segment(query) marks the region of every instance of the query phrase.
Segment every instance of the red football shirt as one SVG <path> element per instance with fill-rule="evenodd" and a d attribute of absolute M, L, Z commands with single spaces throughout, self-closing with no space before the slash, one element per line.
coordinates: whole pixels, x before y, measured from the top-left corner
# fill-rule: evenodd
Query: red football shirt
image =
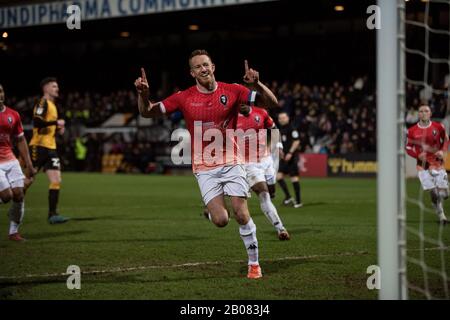
<path fill-rule="evenodd" d="M 440 150 L 447 152 L 447 144 L 448 138 L 444 126 L 440 123 L 431 121 L 427 127 L 421 127 L 418 123 L 408 129 L 406 150 L 409 155 L 417 159 L 417 167 L 419 170 L 431 168 L 431 169 L 438 168 L 442 168 L 443 164 L 443 160 L 436 157 L 435 153 Z M 426 152 L 426 163 L 424 168 L 421 161 L 416 158 L 421 152 Z"/>
<path fill-rule="evenodd" d="M 258 107 L 251 107 L 248 116 L 239 113 L 238 118 L 237 128 L 243 130 L 244 132 L 243 136 L 245 145 L 245 158 L 246 162 L 259 162 L 264 157 L 269 155 L 270 153 L 267 147 L 267 139 L 268 135 L 266 129 L 270 129 L 274 127 L 274 122 L 265 109 Z M 242 149 L 240 145 L 240 149 Z"/>
<path fill-rule="evenodd" d="M 238 157 L 237 150 L 236 139 L 227 135 L 227 129 L 236 129 L 238 115 L 240 104 L 254 104 L 256 93 L 241 85 L 237 84 L 229 84 L 221 82 L 217 82 L 217 87 L 213 92 L 207 93 L 200 92 L 197 86 L 193 86 L 186 90 L 174 94 L 165 99 L 160 104 L 162 113 L 171 113 L 178 110 L 182 112 L 188 129 L 191 136 L 191 149 L 193 172 L 210 170 L 221 166 L 235 164 L 241 161 Z M 221 135 L 221 141 L 218 135 Z"/>
<path fill-rule="evenodd" d="M 6 107 L 3 111 L 0 111 L 0 163 L 11 161 L 16 159 L 16 158 L 12 150 L 12 137 L 19 137 L 23 135 L 23 129 L 21 121 L 20 116 L 16 111 L 10 108 Z"/>

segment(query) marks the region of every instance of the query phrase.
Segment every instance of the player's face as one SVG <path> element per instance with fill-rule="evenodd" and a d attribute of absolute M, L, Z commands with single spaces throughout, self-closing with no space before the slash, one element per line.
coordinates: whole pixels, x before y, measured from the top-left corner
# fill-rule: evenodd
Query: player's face
<path fill-rule="evenodd" d="M 209 85 L 214 81 L 214 77 L 215 65 L 211 61 L 209 57 L 205 55 L 199 55 L 193 57 L 190 62 L 191 71 L 190 72 L 191 76 L 196 79 L 197 82 L 203 86 L 209 88 Z"/>
<path fill-rule="evenodd" d="M 3 107 L 5 98 L 5 95 L 3 87 L 0 84 L 0 107 Z"/>
<path fill-rule="evenodd" d="M 53 98 L 57 98 L 59 95 L 59 90 L 58 83 L 56 82 L 51 82 L 47 84 L 46 84 L 44 88 L 44 92 Z"/>
<path fill-rule="evenodd" d="M 280 115 L 279 113 L 278 120 L 279 124 L 283 126 L 289 123 L 289 116 L 285 113 L 281 113 Z"/>
<path fill-rule="evenodd" d="M 419 118 L 420 120 L 426 122 L 424 121 L 429 121 L 431 117 L 431 111 L 429 107 L 427 106 L 421 106 L 419 109 Z"/>

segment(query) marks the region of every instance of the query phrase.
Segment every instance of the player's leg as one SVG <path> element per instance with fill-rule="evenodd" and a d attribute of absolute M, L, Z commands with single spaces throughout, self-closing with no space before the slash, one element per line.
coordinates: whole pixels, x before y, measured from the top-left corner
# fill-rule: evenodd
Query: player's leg
<path fill-rule="evenodd" d="M 218 195 L 213 198 L 208 202 L 206 207 L 208 211 L 210 221 L 216 225 L 216 226 L 221 228 L 226 226 L 228 224 L 229 220 L 229 215 L 227 211 L 225 203 L 223 194 L 219 195 Z"/>
<path fill-rule="evenodd" d="M 265 184 L 269 192 L 271 200 L 274 197 L 276 180 L 276 171 L 274 167 L 274 163 L 271 157 L 270 157 L 263 160 L 264 176 Z M 278 212 L 272 201 L 270 201 L 275 211 L 275 213 L 278 218 L 280 224 L 280 228 L 278 230 L 278 236 L 280 240 L 290 240 L 290 236 L 288 232 L 284 226 L 278 214 Z M 273 196 L 271 195 L 273 191 Z"/>
<path fill-rule="evenodd" d="M 288 205 L 294 202 L 294 199 L 292 198 L 287 186 L 287 185 L 284 179 L 285 171 L 286 170 L 283 170 L 285 166 L 284 161 L 281 161 L 280 164 L 280 170 L 277 174 L 277 181 L 283 191 L 283 192 L 285 196 L 283 203 L 284 205 Z"/>
<path fill-rule="evenodd" d="M 242 240 L 246 249 L 248 257 L 248 272 L 247 277 L 251 279 L 256 279 L 262 277 L 262 273 L 259 264 L 259 251 L 258 242 L 256 234 L 257 229 L 255 224 L 250 216 L 248 209 L 246 197 L 241 197 L 231 196 L 231 203 L 235 216 L 236 220 L 239 225 L 239 232 Z"/>
<path fill-rule="evenodd" d="M 229 214 L 226 208 L 224 197 L 224 193 L 220 178 L 220 172 L 221 168 L 208 171 L 195 173 L 202 197 L 203 202 L 206 206 L 204 213 L 209 219 L 212 222 L 219 227 L 223 227 L 227 225 L 229 220 Z"/>
<path fill-rule="evenodd" d="M 268 184 L 267 187 L 268 185 L 269 194 L 271 199 L 274 199 L 276 195 L 276 184 Z"/>
<path fill-rule="evenodd" d="M 446 217 L 444 208 L 443 204 L 446 199 L 448 199 L 449 195 L 449 191 L 447 174 L 445 169 L 440 169 L 442 170 L 439 170 L 435 178 L 436 188 L 438 199 L 439 211 L 438 215 L 440 222 L 446 224 L 448 221 L 447 217 Z"/>
<path fill-rule="evenodd" d="M 6 177 L 9 182 L 11 188 L 12 198 L 12 202 L 8 212 L 10 222 L 9 237 L 10 240 L 19 241 L 24 241 L 19 232 L 19 227 L 23 219 L 24 213 L 24 194 L 23 190 L 25 177 L 20 166 L 19 161 L 13 161 L 9 163 L 9 167 L 6 173 Z"/>
<path fill-rule="evenodd" d="M 257 194 L 260 204 L 261 210 L 269 221 L 275 228 L 278 233 L 282 231 L 284 228 L 279 217 L 276 209 L 271 200 L 266 180 L 264 169 L 264 163 L 250 163 L 245 165 L 245 168 L 247 181 L 252 191 L 253 191 Z"/>
<path fill-rule="evenodd" d="M 19 227 L 22 223 L 25 211 L 24 210 L 24 195 L 23 182 L 21 183 L 22 187 L 13 187 L 12 190 L 13 195 L 13 199 L 12 203 L 8 212 L 9 220 L 10 220 L 9 239 L 15 241 L 26 241 L 19 232 Z M 18 185 L 20 184 L 15 184 Z"/>
<path fill-rule="evenodd" d="M 0 204 L 5 204 L 11 201 L 13 195 L 11 190 L 8 185 L 8 187 L 4 189 L 4 187 L 0 185 L 0 189 L 3 189 L 3 190 L 0 191 Z"/>
<path fill-rule="evenodd" d="M 298 208 L 303 206 L 301 199 L 301 194 L 299 178 L 298 157 L 298 155 L 295 155 L 288 163 L 288 169 L 290 177 L 291 182 L 293 186 L 295 195 L 295 199 L 294 208 Z"/>
<path fill-rule="evenodd" d="M 294 205 L 295 208 L 298 208 L 303 206 L 301 199 L 301 191 L 300 187 L 299 176 L 297 175 L 295 175 L 290 177 L 294 189 L 295 195 L 295 201 L 296 201 Z"/>
<path fill-rule="evenodd" d="M 259 256 L 258 243 L 256 235 L 256 226 L 250 216 L 247 204 L 247 199 L 249 192 L 249 185 L 246 178 L 246 171 L 242 165 L 236 165 L 223 167 L 221 171 L 221 182 L 223 186 L 224 194 L 231 197 L 231 205 L 237 221 L 239 225 L 239 232 L 247 252 L 248 258 L 248 272 L 247 277 L 253 279 L 262 277 L 261 269 L 259 265 L 258 254 Z"/>
<path fill-rule="evenodd" d="M 436 185 L 435 181 L 435 177 L 432 176 L 429 170 L 420 170 L 422 171 L 418 171 L 418 176 L 422 187 L 424 191 L 428 191 L 430 194 L 431 201 L 434 208 L 438 217 L 440 217 L 442 212 L 443 212 L 443 204 L 440 198 L 439 194 L 439 190 Z"/>
<path fill-rule="evenodd" d="M 58 210 L 57 210 L 59 198 L 61 183 L 62 179 L 61 178 L 61 171 L 54 169 L 47 169 L 46 172 L 49 181 L 48 204 L 48 220 L 50 224 L 55 224 L 67 222 L 70 218 L 59 215 Z"/>
<path fill-rule="evenodd" d="M 253 185 L 252 189 L 258 196 L 260 203 L 261 210 L 269 221 L 275 228 L 277 232 L 278 236 L 280 240 L 289 240 L 290 238 L 289 234 L 283 224 L 279 216 L 276 208 L 273 204 L 271 200 L 267 184 L 264 180 L 264 182 L 259 182 Z"/>

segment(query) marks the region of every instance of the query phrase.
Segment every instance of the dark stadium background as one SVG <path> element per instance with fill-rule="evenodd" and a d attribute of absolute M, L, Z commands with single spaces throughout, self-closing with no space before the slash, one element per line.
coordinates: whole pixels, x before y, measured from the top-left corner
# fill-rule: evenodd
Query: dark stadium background
<path fill-rule="evenodd" d="M 69 30 L 62 24 L 8 29 L 8 37 L 0 39 L 0 59 L 1 79 L 7 94 L 7 101 L 19 110 L 25 124 L 31 125 L 31 112 L 34 101 L 39 94 L 39 81 L 46 76 L 57 76 L 61 91 L 61 111 L 67 119 L 67 111 L 73 116 L 77 111 L 77 98 L 67 101 L 67 93 L 75 93 L 108 96 L 121 90 L 123 95 L 134 90 L 133 83 L 142 65 L 147 70 L 153 99 L 157 100 L 169 95 L 175 90 L 187 88 L 193 84 L 188 68 L 187 58 L 192 49 L 205 48 L 210 52 L 216 64 L 216 76 L 219 81 L 238 82 L 242 80 L 244 59 L 248 59 L 251 66 L 260 71 L 262 81 L 270 84 L 277 80 L 279 88 L 282 84 L 333 87 L 334 83 L 347 88 L 359 78 L 364 80 L 364 91 L 355 99 L 347 96 L 351 108 L 366 109 L 370 113 L 367 125 L 375 126 L 375 31 L 367 29 L 366 22 L 369 15 L 365 10 L 376 1 L 363 0 L 357 1 L 343 0 L 291 1 L 282 0 L 259 3 L 91 21 L 82 21 L 80 30 Z M 67 132 L 60 146 L 60 153 L 64 159 L 65 170 L 72 170 L 76 167 L 73 153 L 75 136 L 82 131 L 75 129 Z M 131 145 L 125 153 L 135 158 L 147 153 L 153 163 L 155 156 L 169 156 L 164 147 L 166 142 L 158 144 L 152 141 L 152 151 L 142 145 Z M 361 158 L 373 161 L 375 148 L 375 131 L 370 129 L 368 134 L 355 143 L 357 152 L 370 152 L 371 156 Z M 445 28 L 449 12 L 433 5 L 431 13 L 434 28 Z M 409 55 L 407 63 L 409 77 L 420 78 L 423 71 L 423 60 Z M 98 127 L 114 113 L 96 115 L 97 107 L 94 102 L 86 122 L 88 127 Z M 415 20 L 423 20 L 423 3 L 417 0 L 408 2 L 408 17 Z M 423 50 L 424 33 L 413 30 L 408 35 L 408 46 Z M 447 42 L 431 37 L 430 44 L 431 55 L 448 50 Z M 120 111 L 137 115 L 136 101 L 122 98 Z M 434 64 L 429 82 L 434 83 L 445 76 L 445 66 Z M 113 135 L 88 140 L 96 151 L 101 141 L 114 140 Z M 292 107 L 291 117 L 306 118 L 311 103 L 298 115 Z M 99 171 L 101 154 L 86 161 L 98 163 L 88 170 Z M 442 104 L 434 110 L 435 116 L 442 117 L 448 112 Z M 0 5 L 11 5 L 34 3 L 29 1 L 1 1 Z M 329 105 L 326 101 L 317 116 L 322 116 Z M 420 88 L 411 93 L 410 107 Z M 177 126 L 180 115 L 173 115 L 171 119 Z M 335 11 L 337 4 L 344 6 L 345 11 Z M 306 141 L 314 133 L 308 132 L 301 140 Z M 19 104 L 26 98 L 27 104 Z M 148 162 L 139 158 L 136 162 Z M 195 25 L 199 30 L 190 30 Z"/>
<path fill-rule="evenodd" d="M 90 92 L 108 99 L 122 95 L 118 101 L 134 101 L 122 97 L 134 92 L 133 83 L 142 67 L 146 68 L 153 100 L 194 85 L 188 69 L 188 55 L 193 49 L 204 48 L 210 52 L 216 65 L 216 79 L 226 82 L 240 82 L 244 73 L 244 58 L 261 73 L 261 80 L 280 89 L 279 100 L 292 107 L 292 123 L 299 128 L 302 145 L 301 165 L 315 171 L 314 179 L 301 171 L 302 196 L 305 206 L 299 210 L 281 205 L 283 195 L 279 187 L 274 202 L 293 236 L 290 242 L 281 244 L 260 210 L 256 196 L 249 200 L 250 210 L 257 223 L 264 254 L 265 282 L 248 284 L 238 263 L 242 246 L 232 225 L 219 234 L 203 217 L 198 187 L 189 166 L 182 168 L 189 177 L 158 175 L 114 175 L 68 171 L 102 171 L 102 157 L 124 155 L 126 162 L 139 166 L 139 171 L 112 165 L 112 172 L 175 173 L 156 169 L 158 162 L 170 166 L 170 143 L 166 132 L 182 125 L 178 115 L 131 128 L 144 136 L 125 141 L 118 128 L 101 128 L 114 133 L 88 133 L 86 144 L 88 153 L 82 168 L 74 158 L 75 142 L 80 136 L 79 127 L 97 129 L 107 117 L 87 124 L 67 117 L 67 112 L 75 113 L 76 98 L 61 107 L 67 122 L 66 134 L 59 142 L 58 151 L 63 159 L 63 185 L 60 211 L 73 219 L 58 230 L 46 223 L 47 179 L 41 172 L 27 195 L 23 233 L 29 240 L 25 246 L 13 246 L 0 234 L 0 253 L 9 256 L 0 263 L 0 299 L 376 299 L 377 293 L 366 289 L 366 267 L 377 263 L 376 168 L 376 31 L 366 28 L 367 8 L 374 0 L 283 0 L 271 2 L 81 22 L 81 30 L 68 30 L 64 24 L 8 29 L 8 38 L 0 38 L 0 82 L 5 88 L 8 103 L 19 110 L 30 135 L 33 100 L 39 95 L 39 83 L 44 76 L 57 76 L 64 102 L 69 94 Z M 407 75 L 442 89 L 447 65 L 432 64 L 428 79 L 423 79 L 424 60 L 407 54 Z M 87 272 L 81 292 L 67 291 L 58 277 L 74 262 Z M 421 86 L 408 86 L 406 94 L 406 125 L 416 122 Z M 430 26 L 448 31 L 449 15 L 448 6 L 433 5 Z M 327 135 L 340 135 L 333 147 L 322 148 L 318 152 L 303 152 L 310 137 L 321 138 Z M 425 41 L 423 28 L 406 27 L 407 47 L 424 51 Z M 449 39 L 431 35 L 429 43 L 431 57 L 448 56 Z M 308 88 L 323 87 L 325 94 L 305 99 L 289 96 L 298 82 Z M 431 106 L 436 118 L 448 116 L 447 97 L 433 95 Z M 406 8 L 409 20 L 423 21 L 424 2 L 410 0 Z M 429 237 L 436 237 L 435 218 L 431 213 L 425 219 L 424 232 Z M 441 278 L 430 276 L 430 288 L 437 297 L 443 296 Z M 409 237 L 407 249 L 419 258 L 421 242 L 418 237 Z M 426 259 L 433 268 L 441 268 L 439 252 L 429 250 Z M 418 226 L 417 205 L 408 203 L 409 225 Z M 407 190 L 412 199 L 419 199 L 419 181 L 411 179 Z M 422 268 L 408 270 L 411 283 L 422 285 Z M 137 103 L 120 104 L 119 110 L 137 116 Z M 200 261 L 206 263 L 200 267 L 165 269 L 165 267 Z M 0 7 L 51 1 L 0 1 Z M 355 143 L 354 149 L 342 148 L 345 133 Z M 100 115 L 100 105 L 91 104 L 90 117 Z M 342 87 L 348 102 L 335 105 Z M 354 90 L 357 80 L 363 78 L 363 88 Z M 0 219 L 0 230 L 6 231 L 6 219 Z M 135 271 L 115 273 L 116 267 Z M 345 11 L 335 11 L 337 4 L 344 6 Z M 105 144 L 111 145 L 108 152 L 101 151 Z M 415 292 L 411 298 L 425 298 Z M 106 270 L 104 275 L 96 274 L 97 270 Z M 339 118 L 336 109 L 344 110 Z M 189 30 L 194 24 L 199 30 Z M 448 231 L 443 242 L 448 243 Z"/>
<path fill-rule="evenodd" d="M 375 60 L 375 32 L 368 30 L 365 23 L 367 6 L 375 1 L 339 1 L 321 0 L 317 1 L 277 1 L 264 3 L 166 13 L 115 19 L 82 22 L 82 30 L 68 31 L 64 24 L 11 29 L 6 43 L 9 49 L 0 52 L 0 65 L 3 81 L 8 83 L 8 94 L 18 95 L 37 92 L 37 85 L 44 74 L 52 74 L 60 79 L 62 90 L 83 89 L 97 89 L 108 90 L 131 87 L 141 65 L 147 68 L 153 89 L 163 86 L 162 75 L 166 73 L 167 86 L 177 85 L 183 87 L 192 85 L 187 66 L 187 55 L 196 48 L 206 48 L 212 54 L 217 66 L 217 79 L 225 81 L 240 81 L 243 73 L 243 59 L 247 58 L 261 73 L 263 80 L 299 80 L 312 83 L 329 83 L 337 79 L 347 80 L 352 76 L 367 74 L 373 79 Z M 334 11 L 334 4 L 345 4 L 345 12 Z M 189 25 L 199 25 L 199 31 L 189 31 Z M 129 38 L 120 37 L 120 32 L 129 32 Z M 6 1 L 6 3 L 31 3 L 24 1 Z"/>

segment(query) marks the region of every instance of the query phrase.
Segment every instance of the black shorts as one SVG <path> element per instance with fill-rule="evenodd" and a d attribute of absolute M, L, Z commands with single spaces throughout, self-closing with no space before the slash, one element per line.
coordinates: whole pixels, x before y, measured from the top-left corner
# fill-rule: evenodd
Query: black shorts
<path fill-rule="evenodd" d="M 60 170 L 60 160 L 57 153 L 56 149 L 49 149 L 44 147 L 38 146 L 30 146 L 31 159 L 34 167 L 39 171 L 42 167 L 44 171 L 49 170 Z"/>
<path fill-rule="evenodd" d="M 279 165 L 279 172 L 287 175 L 287 174 L 291 176 L 291 177 L 295 176 L 299 176 L 298 159 L 298 157 L 299 156 L 295 155 L 287 162 L 283 160 L 280 160 Z"/>

